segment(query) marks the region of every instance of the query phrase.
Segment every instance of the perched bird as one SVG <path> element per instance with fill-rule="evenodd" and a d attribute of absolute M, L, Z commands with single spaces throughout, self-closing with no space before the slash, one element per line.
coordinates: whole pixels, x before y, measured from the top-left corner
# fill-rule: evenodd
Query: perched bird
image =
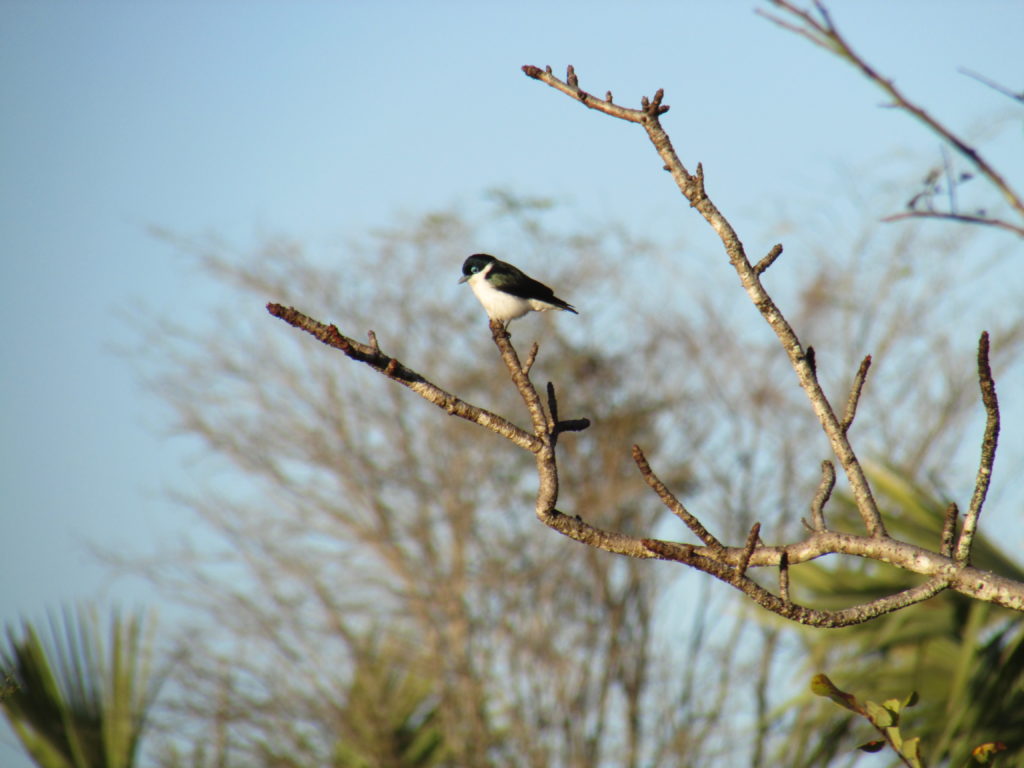
<path fill-rule="evenodd" d="M 462 268 L 463 276 L 459 279 L 460 283 L 467 282 L 491 319 L 506 325 L 512 320 L 523 316 L 531 311 L 543 311 L 559 309 L 578 314 L 574 307 L 555 296 L 551 288 L 531 278 L 514 266 L 486 254 L 473 254 L 466 259 Z"/>

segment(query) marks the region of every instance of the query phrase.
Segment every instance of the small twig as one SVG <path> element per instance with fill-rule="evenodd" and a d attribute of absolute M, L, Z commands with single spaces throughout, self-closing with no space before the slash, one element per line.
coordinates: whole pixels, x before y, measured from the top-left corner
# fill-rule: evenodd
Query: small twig
<path fill-rule="evenodd" d="M 546 388 L 548 407 L 548 423 L 549 431 L 554 438 L 559 420 L 558 411 L 558 407 L 554 384 L 549 381 Z"/>
<path fill-rule="evenodd" d="M 575 72 L 573 65 L 569 64 L 567 68 L 567 74 L 566 81 L 570 87 L 574 89 L 579 90 L 578 82 L 578 78 Z"/>
<path fill-rule="evenodd" d="M 934 211 L 907 211 L 881 218 L 881 221 L 887 223 L 910 219 L 933 219 L 988 226 L 1004 229 L 1020 236 L 1024 237 L 1024 228 L 1010 223 L 1004 220 L 977 215 L 957 214 Z"/>
<path fill-rule="evenodd" d="M 785 551 L 780 558 L 779 565 L 779 590 L 781 599 L 786 603 L 790 603 L 789 588 L 790 583 L 789 578 L 789 569 L 788 558 Z"/>
<path fill-rule="evenodd" d="M 528 376 L 537 358 L 539 350 L 539 343 L 534 342 L 531 347 L 523 367 L 523 373 Z"/>
<path fill-rule="evenodd" d="M 972 78 L 994 90 L 1017 101 L 1024 103 L 1024 91 L 1016 92 L 980 74 L 966 68 L 960 67 L 958 70 L 960 73 Z"/>
<path fill-rule="evenodd" d="M 979 382 L 983 404 L 987 415 L 981 450 L 981 458 L 974 491 L 957 544 L 955 556 L 959 562 L 969 563 L 971 549 L 979 518 L 989 487 L 996 453 L 1000 423 L 998 400 L 989 360 L 989 336 L 987 331 L 982 333 L 980 340 L 977 359 Z"/>
<path fill-rule="evenodd" d="M 808 345 L 805 350 L 804 357 L 810 370 L 812 377 L 817 378 L 816 359 L 816 353 L 815 349 L 812 345 Z"/>
<path fill-rule="evenodd" d="M 702 201 L 707 200 L 707 196 L 705 186 L 704 170 L 701 162 L 698 162 L 692 179 L 694 191 L 690 200 L 690 208 L 696 207 Z"/>
<path fill-rule="evenodd" d="M 656 117 L 669 111 L 670 107 L 662 104 L 664 96 L 664 89 L 659 88 L 650 102 L 644 96 L 642 99 L 642 106 L 647 113 L 652 117 Z"/>
<path fill-rule="evenodd" d="M 754 270 L 757 275 L 763 274 L 776 260 L 783 253 L 783 248 L 782 244 L 775 244 L 770 250 L 767 255 L 760 260 L 754 267 Z"/>
<path fill-rule="evenodd" d="M 959 510 L 956 502 L 952 502 L 946 507 L 940 545 L 940 554 L 946 557 L 952 557 L 956 532 L 956 527 L 959 515 Z"/>
<path fill-rule="evenodd" d="M 557 433 L 584 431 L 592 425 L 588 418 L 579 418 L 559 421 L 556 426 Z"/>
<path fill-rule="evenodd" d="M 375 332 L 372 329 L 368 331 L 368 338 L 371 350 L 379 354 L 381 352 Z"/>
<path fill-rule="evenodd" d="M 669 510 L 682 520 L 691 531 L 707 546 L 714 551 L 719 552 L 724 550 L 723 546 L 685 507 L 655 474 L 649 465 L 643 452 L 638 445 L 633 445 L 632 450 L 632 456 L 648 486 L 652 488 Z"/>
<path fill-rule="evenodd" d="M 755 522 L 748 534 L 740 561 L 736 570 L 736 576 L 741 577 L 745 576 L 747 570 L 752 556 L 756 547 L 759 536 L 760 528 L 760 522 Z"/>
<path fill-rule="evenodd" d="M 542 81 L 591 108 L 630 122 L 641 123 L 647 118 L 646 111 L 622 107 L 607 99 L 603 100 L 595 97 L 578 87 L 578 80 L 573 69 L 574 83 L 564 82 L 553 75 L 551 67 L 547 66 L 544 70 L 532 65 L 524 65 L 521 70 L 529 77 Z"/>
<path fill-rule="evenodd" d="M 862 361 L 855 376 L 848 399 L 845 412 L 841 424 L 844 433 L 848 432 L 855 418 L 857 409 L 859 402 L 869 369 L 872 363 L 872 359 L 871 355 L 867 355 Z"/>
<path fill-rule="evenodd" d="M 559 416 L 554 384 L 548 381 L 547 388 L 547 394 L 549 418 L 549 425 L 552 447 L 556 444 L 558 435 L 564 432 L 580 432 L 590 427 L 590 420 L 586 418 L 563 420 Z"/>
<path fill-rule="evenodd" d="M 812 524 L 808 527 L 815 532 L 827 530 L 824 514 L 824 508 L 828 501 L 834 488 L 836 477 L 835 469 L 833 463 L 828 460 L 823 460 L 821 466 L 822 477 L 817 491 L 811 503 L 811 516 Z"/>

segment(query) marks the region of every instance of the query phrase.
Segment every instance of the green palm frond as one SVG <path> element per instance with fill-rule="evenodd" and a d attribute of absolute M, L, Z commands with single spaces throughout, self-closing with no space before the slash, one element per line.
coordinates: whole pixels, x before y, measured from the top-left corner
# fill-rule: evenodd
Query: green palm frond
<path fill-rule="evenodd" d="M 339 714 L 340 737 L 335 745 L 334 765 L 338 768 L 369 768 L 384 765 L 406 768 L 429 768 L 445 764 L 448 754 L 441 725 L 436 681 L 423 671 L 415 671 L 416 662 L 407 651 L 395 644 L 367 639 L 361 646 L 358 655 L 360 662 L 348 687 L 346 704 Z"/>
<path fill-rule="evenodd" d="M 63 619 L 50 618 L 48 637 L 44 638 L 32 623 L 23 622 L 19 630 L 13 625 L 7 626 L 6 641 L 0 649 L 0 665 L 17 688 L 0 702 L 0 707 L 30 757 L 42 768 L 128 768 L 135 763 L 138 747 L 157 688 L 151 667 L 151 633 L 145 630 L 145 619 L 138 615 L 125 619 L 118 612 L 111 617 L 106 654 L 101 623 L 94 609 L 64 610 Z"/>

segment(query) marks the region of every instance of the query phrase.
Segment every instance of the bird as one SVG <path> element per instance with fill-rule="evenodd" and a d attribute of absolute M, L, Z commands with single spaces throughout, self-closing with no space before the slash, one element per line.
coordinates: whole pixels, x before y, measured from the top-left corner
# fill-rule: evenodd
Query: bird
<path fill-rule="evenodd" d="M 513 320 L 521 317 L 532 311 L 543 311 L 558 309 L 578 314 L 577 310 L 570 304 L 555 296 L 551 288 L 530 277 L 513 265 L 487 254 L 480 253 L 469 256 L 464 262 L 459 283 L 468 283 L 490 319 L 501 323 L 505 327 Z"/>

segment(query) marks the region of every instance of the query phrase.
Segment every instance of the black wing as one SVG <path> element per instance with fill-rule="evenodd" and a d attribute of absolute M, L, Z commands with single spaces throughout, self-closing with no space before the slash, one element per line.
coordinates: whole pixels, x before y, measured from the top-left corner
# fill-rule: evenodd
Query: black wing
<path fill-rule="evenodd" d="M 496 259 L 489 274 L 489 281 L 497 288 L 505 292 L 523 299 L 536 299 L 553 305 L 562 309 L 576 313 L 576 311 L 571 305 L 555 296 L 552 289 L 540 282 L 530 277 L 514 266 Z"/>

